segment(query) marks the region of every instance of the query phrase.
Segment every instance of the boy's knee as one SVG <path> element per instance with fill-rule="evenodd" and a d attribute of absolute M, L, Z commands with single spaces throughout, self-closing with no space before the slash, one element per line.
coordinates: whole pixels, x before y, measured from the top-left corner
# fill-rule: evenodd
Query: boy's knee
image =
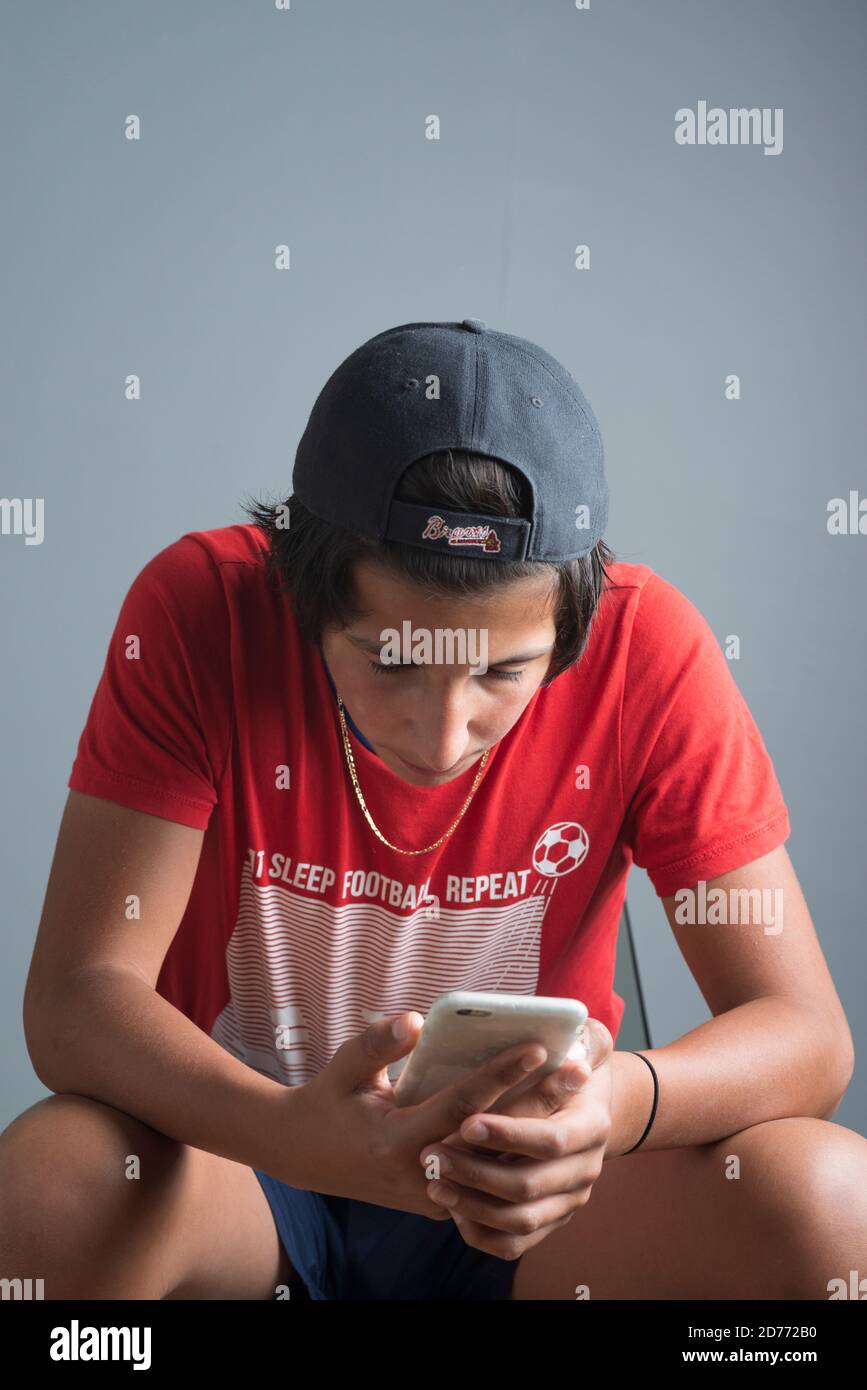
<path fill-rule="evenodd" d="M 46 1259 L 99 1247 L 102 1239 L 121 1234 L 125 1221 L 133 1221 L 172 1186 L 182 1165 L 183 1146 L 115 1108 L 86 1097 L 64 1094 L 49 1096 L 18 1116 L 0 1136 L 0 1256 L 5 1264 L 11 1251 L 32 1251 L 33 1257 Z"/>

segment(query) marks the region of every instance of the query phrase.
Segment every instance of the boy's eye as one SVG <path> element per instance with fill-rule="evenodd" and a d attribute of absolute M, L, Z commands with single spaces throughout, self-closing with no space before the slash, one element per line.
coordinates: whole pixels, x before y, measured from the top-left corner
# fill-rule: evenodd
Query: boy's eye
<path fill-rule="evenodd" d="M 368 664 L 371 670 L 380 674 L 396 674 L 404 670 L 410 669 L 416 663 L 397 663 L 384 665 L 368 660 Z M 499 671 L 488 669 L 484 674 L 493 678 L 517 681 L 521 679 L 524 671 L 511 672 Z"/>
<path fill-rule="evenodd" d="M 406 664 L 404 663 L 384 665 L 368 660 L 368 664 L 370 669 L 377 673 L 386 674 L 394 674 L 403 669 Z"/>

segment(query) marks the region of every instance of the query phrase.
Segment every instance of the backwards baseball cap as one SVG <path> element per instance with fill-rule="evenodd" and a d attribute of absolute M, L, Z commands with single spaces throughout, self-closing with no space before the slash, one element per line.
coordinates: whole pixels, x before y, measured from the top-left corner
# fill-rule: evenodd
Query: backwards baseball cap
<path fill-rule="evenodd" d="M 608 516 L 608 490 L 604 475 L 602 441 L 594 414 L 574 378 L 554 357 L 529 340 L 491 329 L 478 318 L 459 322 L 410 323 L 384 331 L 354 350 L 330 376 L 315 402 L 297 450 L 293 474 L 293 494 L 318 518 L 365 537 L 473 558 L 561 562 L 585 556 L 602 536 Z M 405 502 L 394 496 L 406 468 L 425 455 L 447 449 L 471 451 L 508 463 L 525 477 L 532 500 L 527 518 L 516 519 Z"/>

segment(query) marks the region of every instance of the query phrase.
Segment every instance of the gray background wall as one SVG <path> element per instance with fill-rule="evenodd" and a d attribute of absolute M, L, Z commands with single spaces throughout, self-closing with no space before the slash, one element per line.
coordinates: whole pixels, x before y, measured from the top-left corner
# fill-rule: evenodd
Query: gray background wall
<path fill-rule="evenodd" d="M 540 342 L 571 368 L 601 421 L 612 493 L 610 540 L 622 559 L 650 564 L 701 608 L 720 639 L 739 633 L 743 655 L 732 667 L 770 749 L 793 819 L 789 847 L 855 1035 L 859 1067 L 837 1119 L 867 1129 L 864 883 L 865 537 L 827 534 L 827 501 L 865 483 L 865 7 L 845 0 L 593 1 L 588 12 L 555 0 L 298 1 L 281 13 L 270 2 L 89 0 L 79 5 L 5 5 L 0 110 L 3 138 L 3 496 L 45 498 L 44 544 L 0 535 L 3 676 L 2 931 L 0 1127 L 44 1093 L 25 1054 L 21 998 L 72 759 L 122 596 L 147 558 L 186 531 L 243 521 L 237 502 L 249 492 L 288 492 L 294 448 L 315 395 L 334 366 L 358 343 L 396 322 L 473 317 Z M 662 1045 L 708 1017 L 647 879 L 634 870 L 629 897 L 653 1045 Z M 682 147 L 674 142 L 675 110 L 698 104 L 784 108 L 784 152 L 768 157 L 759 146 Z M 142 400 L 124 400 L 126 374 L 141 374 Z M 726 374 L 740 374 L 742 399 L 724 399 Z M 291 246 L 291 270 L 274 269 L 274 246 Z M 574 269 L 576 244 L 591 246 L 591 269 Z M 141 141 L 123 138 L 130 112 L 142 119 Z M 440 141 L 425 139 L 425 117 L 440 116 Z"/>

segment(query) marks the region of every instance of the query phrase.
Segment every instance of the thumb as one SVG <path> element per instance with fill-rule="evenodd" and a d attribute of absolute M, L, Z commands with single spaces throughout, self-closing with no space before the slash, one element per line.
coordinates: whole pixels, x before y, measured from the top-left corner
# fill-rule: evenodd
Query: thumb
<path fill-rule="evenodd" d="M 567 1057 L 580 1062 L 586 1062 L 593 1071 L 609 1056 L 613 1049 L 613 1039 L 606 1025 L 596 1018 L 588 1018 L 582 1031 L 570 1048 Z"/>
<path fill-rule="evenodd" d="M 329 1065 L 337 1075 L 338 1080 L 348 1091 L 371 1083 L 393 1062 L 404 1056 L 414 1048 L 424 1022 L 423 1016 L 417 1011 L 408 1011 L 388 1019 L 378 1020 L 340 1046 L 333 1056 Z"/>

